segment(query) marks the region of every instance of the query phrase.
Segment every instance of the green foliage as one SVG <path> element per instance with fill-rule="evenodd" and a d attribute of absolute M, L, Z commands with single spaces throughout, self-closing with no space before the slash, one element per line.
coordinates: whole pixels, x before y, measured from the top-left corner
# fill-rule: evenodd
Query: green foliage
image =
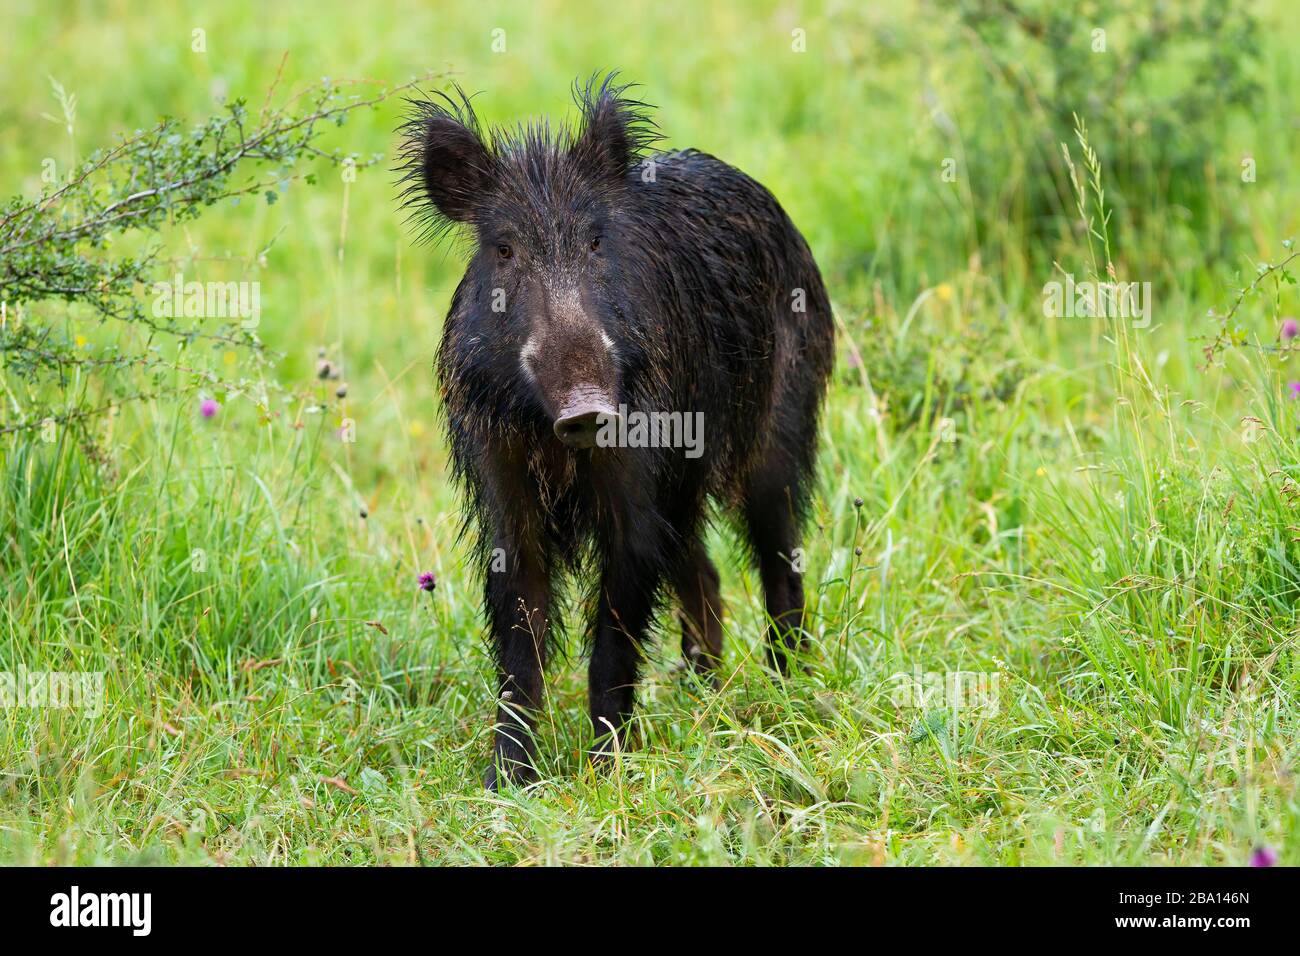
<path fill-rule="evenodd" d="M 1234 207 L 1215 204 L 1206 183 L 1207 171 L 1226 181 L 1237 180 L 1243 155 L 1230 151 L 1224 136 L 1233 119 L 1259 100 L 1257 50 L 1261 33 L 1256 12 L 1247 0 L 1198 0 L 1169 4 L 1132 0 L 1098 0 L 1083 7 L 1044 0 L 961 0 L 955 6 L 961 28 L 950 35 L 954 44 L 975 43 L 984 63 L 984 108 L 972 126 L 972 147 L 982 160 L 972 164 L 972 188 L 984 236 L 996 236 L 1009 202 L 1026 224 L 1026 242 L 1058 244 L 1068 228 L 1073 197 L 1059 145 L 1074 140 L 1075 114 L 1083 117 L 1093 132 L 1112 189 L 1111 196 L 1121 234 L 1131 230 L 1155 237 L 1169 228 L 1169 209 L 1187 210 L 1182 227 L 1201 238 L 1207 262 L 1232 253 L 1234 246 L 1210 247 L 1203 242 L 1220 216 L 1232 227 L 1218 234 L 1230 239 L 1241 223 Z M 1141 250 L 1136 237 L 1123 236 L 1122 242 L 1134 252 Z"/>
<path fill-rule="evenodd" d="M 874 334 L 874 346 L 860 356 L 861 370 L 893 427 L 900 429 L 918 425 L 923 429 L 949 428 L 942 420 L 951 419 L 958 432 L 968 422 L 974 406 L 986 408 L 1003 406 L 1012 398 L 1025 372 L 1009 347 L 1010 339 L 1003 325 L 979 323 L 948 324 L 948 309 L 938 308 L 938 316 L 906 318 L 890 314 L 874 320 L 868 331 Z M 847 381 L 855 377 L 857 371 L 851 366 L 840 373 Z"/>
<path fill-rule="evenodd" d="M 159 244 L 130 240 L 186 226 L 215 204 L 261 195 L 270 204 L 294 180 L 312 177 L 306 163 L 320 157 L 335 166 L 358 167 L 356 156 L 324 152 L 316 145 L 325 127 L 342 125 L 351 111 L 375 105 L 394 93 L 385 89 L 368 98 L 344 93 L 338 84 L 327 80 L 293 98 L 291 105 L 251 112 L 243 99 L 232 100 L 220 114 L 190 127 L 174 118 L 120 137 L 116 146 L 95 150 L 58 185 L 49 185 L 37 199 L 14 196 L 0 208 L 0 297 L 7 314 L 0 331 L 0 361 L 9 383 L 10 417 L 0 421 L 0 433 L 35 429 L 49 421 L 84 426 L 86 419 L 125 401 L 162 397 L 187 386 L 243 388 L 220 380 L 212 370 L 183 365 L 183 353 L 199 344 L 258 355 L 264 350 L 255 328 L 239 316 L 175 313 L 169 299 L 149 291 L 161 270 Z M 54 84 L 70 134 L 75 120 L 75 99 Z M 73 331 L 97 325 L 109 325 L 98 349 Z M 131 326 L 143 327 L 143 334 L 130 336 Z"/>

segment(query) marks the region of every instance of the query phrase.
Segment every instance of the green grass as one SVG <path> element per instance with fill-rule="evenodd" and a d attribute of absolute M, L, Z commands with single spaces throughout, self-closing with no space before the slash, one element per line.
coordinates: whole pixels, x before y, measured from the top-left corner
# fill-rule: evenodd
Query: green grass
<path fill-rule="evenodd" d="M 1260 160 L 1260 181 L 1201 183 L 1243 224 L 1233 237 L 1249 255 L 1208 262 L 1186 217 L 1164 209 L 1158 234 L 1121 233 L 1115 262 L 1147 264 L 1158 291 L 1152 329 L 1043 316 L 1040 291 L 1056 262 L 1083 276 L 1095 262 L 1081 233 L 1038 251 L 1014 203 L 994 234 L 982 234 L 967 187 L 940 179 L 941 159 L 997 165 L 1010 192 L 1029 174 L 981 98 L 982 60 L 940 45 L 956 28 L 928 6 L 867 13 L 840 4 L 709 6 L 657 1 L 574 11 L 569 3 L 412 4 L 378 14 L 326 3 L 307 15 L 260 3 L 130 12 L 123 6 L 17 4 L 0 46 L 0 179 L 8 192 L 37 193 L 42 159 L 80 154 L 161 114 L 206 116 L 215 84 L 258 101 L 281 67 L 286 90 L 326 75 L 396 81 L 451 66 L 490 122 L 571 113 L 568 84 L 601 66 L 643 84 L 672 145 L 704 147 L 766 182 L 806 234 L 827 275 L 841 330 L 824 428 L 819 491 L 809 535 L 810 673 L 779 683 L 762 666 L 759 586 L 725 528 L 712 536 L 728 611 L 724 688 L 714 694 L 674 671 L 678 635 L 667 625 L 640 696 L 639 745 L 599 772 L 588 765 L 585 673 L 576 648 L 552 669 L 542 730 L 543 782 L 527 791 L 484 793 L 493 679 L 478 612 L 479 586 L 455 540 L 460 515 L 437 426 L 431 355 L 459 268 L 455 250 L 412 246 L 383 168 L 290 190 L 275 206 L 219 207 L 166 237 L 187 278 L 220 278 L 275 239 L 261 267 L 264 337 L 285 355 L 269 416 L 241 397 L 204 422 L 196 393 L 129 408 L 98 430 L 101 461 L 70 440 L 0 442 L 0 669 L 104 672 L 103 712 L 0 709 L 0 863 L 1241 864 L 1260 843 L 1299 863 L 1296 601 L 1300 601 L 1300 445 L 1286 359 L 1232 349 L 1223 369 L 1201 370 L 1207 309 L 1224 310 L 1259 261 L 1279 259 L 1300 205 L 1294 171 L 1296 62 L 1285 40 L 1286 5 L 1262 6 L 1261 108 L 1237 118 L 1220 167 L 1249 151 Z M 988 709 L 900 704 L 894 674 L 983 674 L 997 690 Z M 329 144 L 366 153 L 391 149 L 398 111 L 391 103 L 333 133 Z M 1288 287 L 1273 309 L 1251 297 L 1240 317 L 1264 343 L 1298 303 Z M 75 136 L 40 115 L 57 112 L 47 73 L 78 96 Z M 344 365 L 347 399 L 312 377 L 318 346 Z M 229 377 L 261 374 L 233 353 L 210 358 Z M 932 113 L 940 102 L 971 152 L 959 152 Z M 808 30 L 808 53 L 789 52 L 793 28 Z M 421 570 L 438 574 L 432 596 L 414 587 Z M 189 52 L 193 28 L 206 29 L 207 54 Z M 356 421 L 356 444 L 337 439 L 344 417 Z M 507 52 L 492 53 L 492 29 L 506 30 Z"/>

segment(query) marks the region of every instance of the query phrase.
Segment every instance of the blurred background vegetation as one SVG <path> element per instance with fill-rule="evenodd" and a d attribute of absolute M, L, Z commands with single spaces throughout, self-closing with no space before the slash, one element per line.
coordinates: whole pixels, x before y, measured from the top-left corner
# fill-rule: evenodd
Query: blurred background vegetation
<path fill-rule="evenodd" d="M 51 297 L 27 301 L 2 335 L 36 327 L 60 360 L 52 377 L 2 371 L 0 428 L 142 390 L 154 395 L 73 426 L 0 435 L 0 666 L 106 671 L 110 706 L 102 717 L 5 711 L 0 728 L 0 854 L 28 860 L 843 862 L 1242 862 L 1258 844 L 1294 849 L 1296 517 L 1294 364 L 1280 328 L 1298 309 L 1282 263 L 1297 226 L 1300 62 L 1288 41 L 1289 8 L 1280 2 L 898 2 L 617 3 L 167 4 L 9 1 L 0 50 L 0 202 L 46 196 L 96 150 L 171 116 L 186 130 L 223 113 L 234 99 L 303 110 L 302 90 L 325 81 L 366 97 L 429 74 L 428 89 L 459 81 L 487 123 L 572 117 L 571 82 L 605 68 L 641 84 L 668 144 L 713 152 L 770 187 L 808 238 L 830 286 L 841 333 L 811 550 L 820 665 L 804 686 L 774 688 L 753 659 L 759 627 L 753 583 L 723 528 L 733 683 L 718 699 L 678 685 L 663 660 L 646 693 L 646 753 L 629 757 L 614 786 L 582 770 L 586 731 L 578 667 L 562 669 L 550 730 L 558 780 L 535 799 L 476 795 L 491 692 L 478 634 L 477 585 L 454 541 L 459 509 L 446 483 L 430 364 L 443 314 L 461 270 L 458 246 L 415 246 L 399 214 L 388 160 L 403 107 L 395 95 L 322 131 L 313 148 L 364 162 L 354 175 L 304 150 L 289 167 L 241 165 L 235 186 L 271 174 L 275 198 L 221 199 L 148 232 L 114 233 L 78 255 L 153 258 L 156 278 L 260 282 L 258 343 L 187 340 Z M 888 676 L 913 670 L 998 672 L 1006 689 L 998 715 L 939 724 L 891 703 Z M 1106 275 L 1152 285 L 1152 328 L 1044 314 L 1042 286 L 1056 278 Z M 414 587 L 426 569 L 440 581 L 432 598 Z M 110 360 L 125 353 L 157 356 L 146 368 Z M 1098 163 L 1090 175 L 1080 125 Z"/>

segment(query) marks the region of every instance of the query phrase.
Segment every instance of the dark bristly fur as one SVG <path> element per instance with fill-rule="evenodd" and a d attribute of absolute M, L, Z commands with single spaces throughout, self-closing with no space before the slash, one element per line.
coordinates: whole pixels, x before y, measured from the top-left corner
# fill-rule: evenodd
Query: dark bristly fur
<path fill-rule="evenodd" d="M 575 87 L 583 121 L 576 133 L 535 124 L 485 137 L 463 92 L 414 103 L 404 143 L 406 196 L 430 236 L 464 224 L 475 239 L 471 260 L 451 302 L 436 363 L 455 478 L 463 490 L 485 577 L 485 603 L 501 689 L 494 763 L 487 782 L 533 779 L 533 720 L 541 702 L 558 575 L 590 568 L 596 583 L 591 639 L 590 706 L 599 754 L 623 742 L 647 629 L 668 592 L 680 603 L 685 657 L 706 674 L 723 653 L 718 577 L 701 541 L 710 502 L 740 519 L 761 576 L 769 619 L 769 660 L 782 671 L 802 644 L 803 590 L 796 553 L 812 482 L 819 411 L 833 358 L 833 320 L 826 291 L 807 244 L 771 194 L 758 183 L 712 156 L 691 150 L 649 155 L 656 128 L 612 75 Z M 584 428 L 621 404 L 631 411 L 704 413 L 703 454 L 692 459 L 680 448 L 584 447 Z"/>

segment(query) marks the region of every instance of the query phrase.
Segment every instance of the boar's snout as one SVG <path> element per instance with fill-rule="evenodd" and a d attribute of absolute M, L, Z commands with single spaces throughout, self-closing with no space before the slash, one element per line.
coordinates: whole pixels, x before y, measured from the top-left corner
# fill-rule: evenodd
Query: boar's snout
<path fill-rule="evenodd" d="M 555 420 L 553 427 L 554 434 L 568 447 L 576 449 L 588 449 L 595 446 L 598 432 L 606 420 L 617 417 L 617 412 L 610 399 L 599 390 L 587 387 L 576 389 L 568 396 Z"/>

